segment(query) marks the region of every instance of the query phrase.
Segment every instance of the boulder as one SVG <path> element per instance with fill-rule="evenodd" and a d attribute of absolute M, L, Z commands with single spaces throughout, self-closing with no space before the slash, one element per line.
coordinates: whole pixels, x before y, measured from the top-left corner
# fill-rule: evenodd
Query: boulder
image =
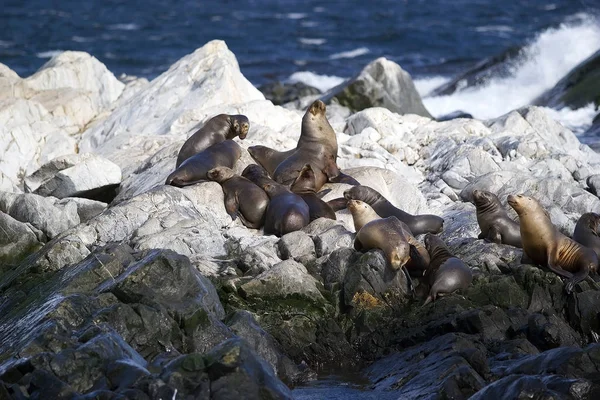
<path fill-rule="evenodd" d="M 430 118 L 431 116 L 423 104 L 410 75 L 394 62 L 381 57 L 368 64 L 355 78 L 343 83 L 327 92 L 321 99 L 327 103 L 334 99 L 341 104 L 355 111 L 359 111 L 371 107 L 383 107 L 399 114 L 415 114 Z"/>
<path fill-rule="evenodd" d="M 303 97 L 317 95 L 322 92 L 318 89 L 300 82 L 290 83 L 273 82 L 260 86 L 258 89 L 264 94 L 265 98 L 271 101 L 276 105 L 280 105 L 297 100 Z"/>

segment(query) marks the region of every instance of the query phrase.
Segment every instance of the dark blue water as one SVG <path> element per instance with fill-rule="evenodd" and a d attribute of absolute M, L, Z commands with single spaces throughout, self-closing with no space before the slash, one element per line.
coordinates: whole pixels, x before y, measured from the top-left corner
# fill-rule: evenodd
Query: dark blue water
<path fill-rule="evenodd" d="M 496 54 L 513 45 L 520 45 L 548 27 L 557 25 L 577 13 L 598 13 L 599 0 L 387 0 L 381 1 L 349 0 L 343 1 L 291 0 L 285 1 L 263 0 L 234 1 L 80 0 L 2 0 L 0 15 L 0 60 L 22 76 L 32 74 L 57 50 L 83 50 L 95 56 L 117 75 L 123 73 L 153 78 L 168 68 L 173 62 L 213 39 L 224 39 L 237 57 L 243 73 L 256 85 L 275 79 L 285 79 L 295 71 L 308 70 L 327 75 L 351 76 L 376 57 L 385 56 L 397 62 L 414 75 L 452 75 L 484 57 Z"/>

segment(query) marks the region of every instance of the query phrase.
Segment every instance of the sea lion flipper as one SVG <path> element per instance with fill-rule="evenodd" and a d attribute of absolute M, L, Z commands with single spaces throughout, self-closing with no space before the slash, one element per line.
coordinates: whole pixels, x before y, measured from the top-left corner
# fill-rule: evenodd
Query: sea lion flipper
<path fill-rule="evenodd" d="M 478 235 L 478 239 L 486 239 L 487 237 L 487 235 L 483 232 L 482 232 Z"/>
<path fill-rule="evenodd" d="M 498 244 L 502 244 L 502 237 L 500 232 L 496 226 L 491 226 L 488 231 L 487 238 L 489 241 Z"/>
<path fill-rule="evenodd" d="M 347 199 L 343 197 L 339 198 L 338 198 L 328 201 L 327 203 L 333 210 L 334 212 L 346 209 L 347 205 Z"/>
<path fill-rule="evenodd" d="M 224 202 L 226 211 L 229 216 L 234 220 L 237 218 L 238 214 L 239 207 L 239 203 L 237 198 L 235 194 L 230 192 L 226 196 Z"/>
<path fill-rule="evenodd" d="M 357 251 L 361 251 L 363 250 L 363 246 L 357 236 L 354 241 L 354 249 Z"/>
<path fill-rule="evenodd" d="M 316 196 L 320 199 L 321 199 L 326 195 L 331 192 L 332 189 L 325 189 L 316 193 Z"/>
<path fill-rule="evenodd" d="M 553 263 L 551 258 L 549 256 L 548 260 L 547 265 L 550 270 L 556 274 L 565 278 L 570 279 L 574 278 L 574 275 L 570 272 L 565 270 L 558 266 Z"/>

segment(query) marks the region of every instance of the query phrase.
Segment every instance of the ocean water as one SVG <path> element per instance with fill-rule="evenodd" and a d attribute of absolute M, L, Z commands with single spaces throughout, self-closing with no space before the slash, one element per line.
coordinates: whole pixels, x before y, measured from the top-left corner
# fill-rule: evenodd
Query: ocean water
<path fill-rule="evenodd" d="M 48 58 L 63 50 L 82 50 L 93 54 L 117 75 L 122 73 L 153 78 L 167 69 L 173 62 L 213 39 L 223 39 L 236 55 L 242 71 L 249 80 L 257 86 L 270 81 L 303 81 L 324 91 L 354 75 L 375 58 L 384 56 L 398 63 L 412 75 L 419 90 L 423 95 L 480 60 L 497 54 L 512 46 L 525 47 L 509 77 L 493 78 L 484 86 L 441 97 L 425 97 L 425 105 L 435 117 L 460 109 L 480 118 L 492 118 L 524 105 L 553 85 L 579 62 L 600 48 L 599 0 L 514 0 L 503 2 L 488 0 L 415 0 L 345 1 L 287 0 L 206 1 L 106 0 L 48 2 L 44 0 L 4 0 L 0 17 L 0 60 L 22 76 L 33 74 Z M 583 131 L 591 122 L 594 111 L 589 107 L 585 110 L 555 110 L 555 116 L 576 131 Z"/>

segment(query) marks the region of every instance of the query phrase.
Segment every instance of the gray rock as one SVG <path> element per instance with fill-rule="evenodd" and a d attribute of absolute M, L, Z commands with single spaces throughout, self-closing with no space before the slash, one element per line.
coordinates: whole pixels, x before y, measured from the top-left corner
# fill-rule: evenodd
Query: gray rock
<path fill-rule="evenodd" d="M 296 232 L 291 232 L 282 236 L 278 242 L 278 247 L 282 260 L 292 259 L 299 262 L 304 265 L 305 265 L 315 260 L 315 245 L 309 235 L 302 231 L 294 231 Z"/>
<path fill-rule="evenodd" d="M 70 203 L 75 203 L 79 217 L 81 223 L 87 222 L 98 215 L 102 212 L 107 208 L 107 204 L 103 202 L 84 198 L 66 198 L 58 201 L 56 204 L 63 205 Z"/>
<path fill-rule="evenodd" d="M 409 74 L 397 64 L 382 57 L 373 61 L 364 68 L 357 77 L 330 90 L 322 98 L 326 103 L 333 99 L 355 111 L 359 111 L 371 107 L 384 107 L 397 114 L 416 114 L 428 117 L 432 117 L 424 106 L 420 97 Z"/>
<path fill-rule="evenodd" d="M 37 251 L 42 245 L 45 240 L 44 235 L 30 225 L 16 220 L 4 212 L 0 212 L 0 231 L 3 233 L 0 236 L 0 264 L 5 266 L 10 265 L 15 265 L 25 257 Z"/>
<path fill-rule="evenodd" d="M 303 228 L 303 231 L 313 238 L 315 248 L 317 257 L 321 257 L 329 254 L 337 249 L 341 248 L 352 247 L 355 235 L 349 231 L 340 222 L 325 218 L 319 218 Z"/>

